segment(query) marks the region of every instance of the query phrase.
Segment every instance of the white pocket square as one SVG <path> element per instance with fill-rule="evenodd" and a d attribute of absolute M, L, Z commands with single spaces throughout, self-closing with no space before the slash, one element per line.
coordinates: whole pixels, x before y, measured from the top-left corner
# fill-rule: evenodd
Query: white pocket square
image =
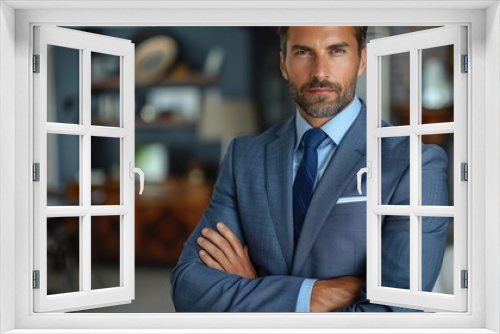
<path fill-rule="evenodd" d="M 337 204 L 342 204 L 360 202 L 366 202 L 367 200 L 366 196 L 353 196 L 351 197 L 343 197 L 338 199 Z"/>

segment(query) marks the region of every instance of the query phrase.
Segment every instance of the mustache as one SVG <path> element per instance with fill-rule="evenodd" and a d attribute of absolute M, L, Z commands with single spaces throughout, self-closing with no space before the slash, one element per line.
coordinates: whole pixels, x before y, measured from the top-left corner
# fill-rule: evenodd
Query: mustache
<path fill-rule="evenodd" d="M 302 93 L 308 90 L 316 88 L 327 88 L 332 90 L 338 93 L 342 93 L 342 87 L 339 83 L 335 82 L 331 82 L 327 80 L 320 81 L 316 78 L 313 78 L 310 82 L 304 85 L 299 89 Z"/>

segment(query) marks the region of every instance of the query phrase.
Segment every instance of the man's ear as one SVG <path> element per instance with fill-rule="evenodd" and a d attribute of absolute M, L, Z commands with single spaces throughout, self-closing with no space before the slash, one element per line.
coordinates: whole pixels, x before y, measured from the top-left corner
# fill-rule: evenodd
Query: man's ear
<path fill-rule="evenodd" d="M 361 55 L 361 59 L 359 65 L 357 76 L 359 77 L 362 76 L 366 69 L 367 63 L 366 59 L 367 55 L 367 51 L 366 47 L 362 49 Z"/>
<path fill-rule="evenodd" d="M 280 68 L 282 75 L 285 80 L 288 80 L 288 76 L 286 68 L 286 56 L 282 53 L 284 52 L 280 52 Z"/>

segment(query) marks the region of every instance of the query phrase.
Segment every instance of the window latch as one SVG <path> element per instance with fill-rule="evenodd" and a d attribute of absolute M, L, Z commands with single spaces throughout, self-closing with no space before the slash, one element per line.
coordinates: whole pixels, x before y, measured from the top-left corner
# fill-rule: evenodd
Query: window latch
<path fill-rule="evenodd" d="M 144 189 L 144 173 L 140 168 L 134 167 L 134 163 L 132 160 L 129 164 L 129 175 L 131 179 L 134 179 L 134 173 L 135 173 L 139 174 L 140 184 L 140 189 L 139 193 L 141 196 Z"/>
<path fill-rule="evenodd" d="M 358 191 L 360 195 L 362 194 L 361 183 L 362 176 L 365 172 L 367 174 L 367 178 L 371 178 L 371 162 L 367 162 L 368 167 L 362 168 L 360 169 L 357 174 L 357 185 Z"/>

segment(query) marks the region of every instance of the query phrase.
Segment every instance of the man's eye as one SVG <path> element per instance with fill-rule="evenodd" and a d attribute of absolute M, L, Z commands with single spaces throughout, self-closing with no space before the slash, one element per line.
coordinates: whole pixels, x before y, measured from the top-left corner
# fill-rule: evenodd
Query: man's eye
<path fill-rule="evenodd" d="M 335 54 L 341 54 L 345 53 L 345 49 L 341 48 L 334 48 L 336 49 L 332 49 L 332 53 Z"/>
<path fill-rule="evenodd" d="M 305 50 L 298 50 L 296 53 L 296 55 L 302 56 L 310 54 L 309 53 L 309 51 Z"/>

